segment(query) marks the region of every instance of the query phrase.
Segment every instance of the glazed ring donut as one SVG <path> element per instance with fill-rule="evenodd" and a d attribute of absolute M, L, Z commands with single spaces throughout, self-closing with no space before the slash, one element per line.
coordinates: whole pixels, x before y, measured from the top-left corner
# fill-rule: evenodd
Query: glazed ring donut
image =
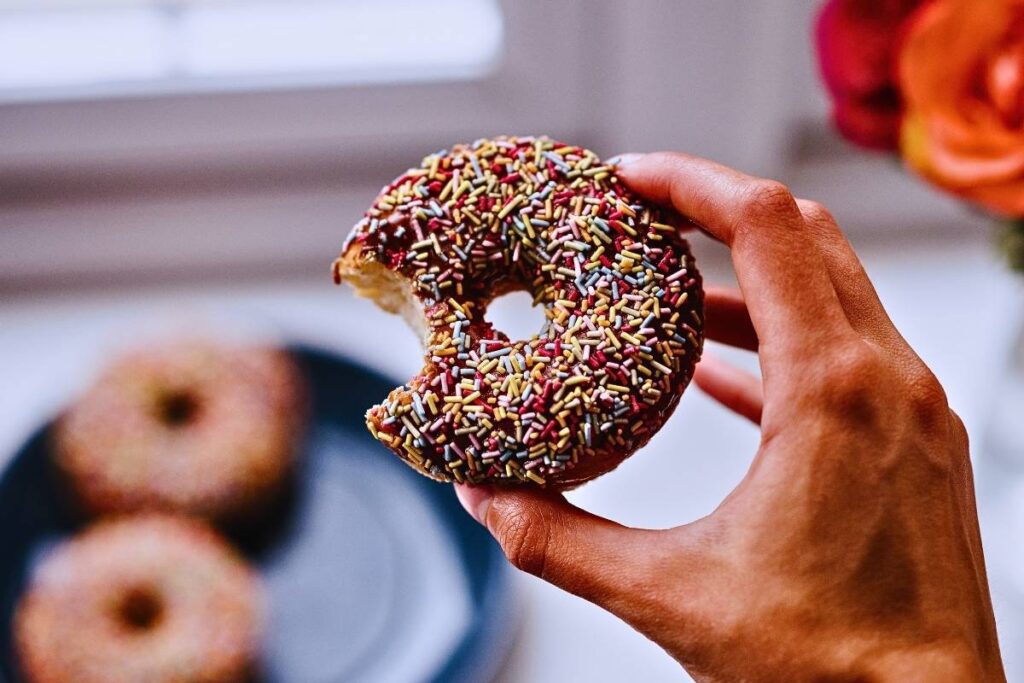
<path fill-rule="evenodd" d="M 293 467 L 302 420 L 304 392 L 299 370 L 285 352 L 268 348 L 233 347 L 195 340 L 170 343 L 128 353 L 115 360 L 58 422 L 55 431 L 55 459 L 86 511 L 98 515 L 144 510 L 179 511 L 217 521 L 234 521 L 250 514 L 273 499 Z"/>
<path fill-rule="evenodd" d="M 334 266 L 335 279 L 347 281 L 386 310 L 401 313 L 420 331 L 427 351 L 423 372 L 367 412 L 367 425 L 374 436 L 420 472 L 440 481 L 529 483 L 566 489 L 610 471 L 649 440 L 671 413 L 690 380 L 703 346 L 701 280 L 688 246 L 656 210 L 630 194 L 618 180 L 613 166 L 601 162 L 592 152 L 542 137 L 503 137 L 441 151 L 387 185 L 350 236 Z M 545 310 L 544 328 L 529 340 L 511 341 L 484 318 L 487 302 L 508 291 L 526 289 Z"/>
<path fill-rule="evenodd" d="M 201 523 L 157 514 L 102 522 L 52 551 L 37 568 L 14 616 L 15 642 L 23 674 L 33 683 L 177 683 L 185 680 L 219 683 L 249 681 L 256 669 L 262 635 L 263 599 L 259 581 L 238 555 Z"/>

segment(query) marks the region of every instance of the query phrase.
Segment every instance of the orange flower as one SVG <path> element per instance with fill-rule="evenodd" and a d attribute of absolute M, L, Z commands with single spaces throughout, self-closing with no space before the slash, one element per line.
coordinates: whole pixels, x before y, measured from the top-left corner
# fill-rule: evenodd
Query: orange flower
<path fill-rule="evenodd" d="M 899 73 L 906 109 L 901 136 L 902 152 L 910 166 L 931 182 L 999 214 L 1024 217 L 1024 0 L 934 0 L 911 19 L 900 56 Z"/>

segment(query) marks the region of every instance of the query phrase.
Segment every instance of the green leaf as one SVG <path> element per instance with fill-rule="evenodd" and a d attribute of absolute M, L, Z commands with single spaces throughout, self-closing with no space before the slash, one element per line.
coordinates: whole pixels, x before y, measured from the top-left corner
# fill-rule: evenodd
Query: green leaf
<path fill-rule="evenodd" d="M 1007 222 L 1001 233 L 999 243 L 1002 250 L 1005 254 L 1010 265 L 1013 269 L 1024 274 L 1024 219 L 1015 219 Z"/>

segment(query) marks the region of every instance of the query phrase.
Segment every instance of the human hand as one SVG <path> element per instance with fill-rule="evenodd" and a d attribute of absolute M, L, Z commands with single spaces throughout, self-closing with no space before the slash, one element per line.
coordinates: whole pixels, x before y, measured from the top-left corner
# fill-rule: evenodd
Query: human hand
<path fill-rule="evenodd" d="M 784 186 L 682 154 L 660 153 L 622 159 L 618 176 L 640 196 L 673 208 L 730 247 L 740 290 L 708 289 L 706 335 L 712 339 L 758 352 L 763 380 L 708 357 L 698 365 L 695 381 L 705 393 L 761 426 L 761 445 L 746 476 L 711 515 L 669 530 L 630 529 L 576 508 L 557 493 L 528 489 L 456 487 L 461 503 L 494 534 L 512 564 L 607 609 L 662 646 L 698 680 L 958 681 L 1004 680 L 980 541 L 966 431 L 949 407 L 940 384 L 891 323 L 857 257 L 828 212 L 816 203 L 795 199 Z"/>

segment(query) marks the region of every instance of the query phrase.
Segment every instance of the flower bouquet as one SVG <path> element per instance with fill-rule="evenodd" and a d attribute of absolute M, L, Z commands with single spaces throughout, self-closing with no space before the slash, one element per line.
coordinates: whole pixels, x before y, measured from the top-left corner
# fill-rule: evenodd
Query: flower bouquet
<path fill-rule="evenodd" d="M 832 98 L 834 123 L 847 140 L 866 148 L 899 152 L 907 167 L 937 187 L 1005 220 L 1000 243 L 1012 266 L 1024 273 L 1024 0 L 828 0 L 818 16 L 816 33 L 820 70 Z"/>

